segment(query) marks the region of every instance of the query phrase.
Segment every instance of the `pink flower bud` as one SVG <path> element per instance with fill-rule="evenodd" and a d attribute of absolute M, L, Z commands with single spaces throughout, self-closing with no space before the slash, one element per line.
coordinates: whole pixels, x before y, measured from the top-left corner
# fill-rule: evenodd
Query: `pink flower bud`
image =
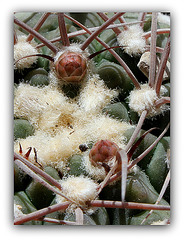
<path fill-rule="evenodd" d="M 102 141 L 98 141 L 92 148 L 89 154 L 90 161 L 91 161 L 94 166 L 96 166 L 100 163 L 104 163 L 108 164 L 108 163 L 112 158 L 116 156 L 116 154 L 119 149 L 118 145 L 111 141 L 107 140 L 100 140 Z"/>
<path fill-rule="evenodd" d="M 87 65 L 86 60 L 81 54 L 73 52 L 66 52 L 62 54 L 56 62 L 55 65 L 55 67 L 58 78 L 64 81 L 69 82 L 79 82 L 85 77 L 87 70 Z"/>

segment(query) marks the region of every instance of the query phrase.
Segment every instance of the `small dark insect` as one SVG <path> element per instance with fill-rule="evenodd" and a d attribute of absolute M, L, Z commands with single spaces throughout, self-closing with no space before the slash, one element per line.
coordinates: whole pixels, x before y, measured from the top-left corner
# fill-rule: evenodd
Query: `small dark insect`
<path fill-rule="evenodd" d="M 82 152 L 85 152 L 89 147 L 85 144 L 81 144 L 80 143 L 79 148 Z"/>

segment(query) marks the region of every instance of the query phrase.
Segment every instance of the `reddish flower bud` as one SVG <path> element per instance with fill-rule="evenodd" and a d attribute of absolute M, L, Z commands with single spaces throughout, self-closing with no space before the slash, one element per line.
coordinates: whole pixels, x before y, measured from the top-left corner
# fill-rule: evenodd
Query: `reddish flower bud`
<path fill-rule="evenodd" d="M 87 64 L 86 60 L 81 54 L 73 52 L 66 52 L 62 54 L 55 63 L 55 67 L 58 78 L 64 81 L 69 82 L 79 82 L 85 77 L 87 70 Z"/>
<path fill-rule="evenodd" d="M 118 145 L 111 141 L 107 140 L 100 140 L 102 141 L 98 141 L 92 148 L 89 154 L 90 161 L 91 161 L 94 166 L 100 165 L 98 164 L 100 163 L 104 163 L 108 164 L 108 163 L 112 158 L 116 156 L 116 154 L 119 149 Z"/>

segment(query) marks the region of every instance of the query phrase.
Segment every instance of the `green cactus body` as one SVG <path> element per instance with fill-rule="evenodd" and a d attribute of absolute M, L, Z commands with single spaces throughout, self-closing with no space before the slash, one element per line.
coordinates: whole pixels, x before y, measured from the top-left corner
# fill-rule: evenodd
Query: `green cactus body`
<path fill-rule="evenodd" d="M 38 69 L 34 69 L 30 71 L 29 70 L 29 74 L 28 72 L 24 78 L 25 82 L 29 82 L 32 77 L 38 74 L 44 75 L 48 76 L 48 72 L 43 68 L 36 68 Z"/>
<path fill-rule="evenodd" d="M 14 163 L 14 191 L 16 192 L 25 190 L 29 183 L 30 183 L 31 179 L 31 177 L 24 172 Z"/>
<path fill-rule="evenodd" d="M 64 218 L 64 213 L 61 211 L 56 211 L 52 213 L 46 215 L 45 217 L 48 218 L 59 220 L 63 220 Z M 43 225 L 56 225 L 58 224 L 54 223 L 43 221 Z M 55 196 L 50 205 L 51 206 L 55 204 L 57 204 L 56 200 Z"/>
<path fill-rule="evenodd" d="M 156 140 L 156 136 L 155 136 L 149 132 L 141 142 L 139 146 L 137 147 L 133 155 L 133 159 L 135 159 L 141 154 Z M 140 161 L 138 164 L 141 168 L 145 170 L 150 162 L 155 149 L 155 148 L 149 152 L 144 158 L 144 161 Z M 128 141 L 132 134 L 134 130 L 134 128 L 131 129 L 126 131 L 125 136 L 127 137 L 127 141 Z M 137 138 L 137 141 L 141 135 L 145 133 L 145 131 L 143 130 L 141 130 Z"/>
<path fill-rule="evenodd" d="M 49 80 L 47 76 L 42 74 L 37 74 L 33 76 L 30 80 L 30 85 L 33 86 L 45 86 L 49 84 Z"/>
<path fill-rule="evenodd" d="M 107 116 L 108 115 L 113 118 L 124 121 L 129 122 L 130 120 L 127 109 L 126 108 L 123 103 L 119 102 L 115 103 L 114 103 L 107 105 L 103 110 L 103 114 L 104 112 Z"/>
<path fill-rule="evenodd" d="M 19 191 L 21 192 L 17 192 L 14 196 L 14 202 L 15 204 L 20 205 L 22 213 L 24 214 L 28 214 L 37 210 L 34 205 L 33 205 L 28 197 L 24 191 Z M 24 225 L 40 225 L 42 224 L 41 221 L 31 221 L 24 223 Z"/>
<path fill-rule="evenodd" d="M 129 201 L 138 202 L 151 203 L 155 203 L 157 200 L 159 195 L 151 184 L 147 175 L 142 171 L 140 171 L 140 169 L 136 167 L 136 168 L 135 172 L 130 173 L 127 178 L 126 195 L 126 200 Z M 163 198 L 160 202 L 160 204 L 168 205 L 168 204 Z"/>
<path fill-rule="evenodd" d="M 40 183 L 34 180 L 33 180 L 26 189 L 25 191 L 28 196 L 33 204 L 35 205 L 37 209 L 40 209 L 49 206 L 51 202 L 54 198 L 55 194 L 50 190 L 44 186 Z M 56 170 L 51 167 L 48 166 L 44 168 L 44 171 L 54 178 L 54 179 L 59 180 L 60 178 Z"/>
<path fill-rule="evenodd" d="M 85 168 L 83 164 L 83 159 L 82 155 L 76 155 L 78 154 L 74 155 L 68 160 L 68 166 L 67 170 L 68 169 L 67 173 L 70 175 L 78 176 L 83 175 L 87 175 L 86 170 L 85 172 Z"/>
<path fill-rule="evenodd" d="M 168 211 L 153 211 L 153 212 L 148 218 L 142 225 L 150 225 L 154 223 L 156 224 L 154 225 L 166 225 L 164 224 L 160 224 L 162 221 L 167 220 L 170 218 L 170 215 Z M 129 220 L 129 225 L 140 225 L 142 222 L 147 216 L 149 212 L 150 211 L 143 211 L 143 212 L 136 215 L 132 217 L 130 221 Z"/>
<path fill-rule="evenodd" d="M 24 119 L 15 119 L 14 122 L 14 138 L 15 140 L 20 138 L 24 138 L 23 139 L 29 136 L 34 134 L 34 129 L 32 125 L 31 126 L 30 122 Z"/>
<path fill-rule="evenodd" d="M 109 219 L 106 209 L 102 208 L 98 208 L 92 215 L 90 215 L 86 213 L 83 214 L 84 220 L 83 226 L 84 225 L 108 225 L 109 223 Z M 71 221 L 75 221 L 75 215 L 73 214 L 66 214 L 64 218 L 64 220 Z"/>
<path fill-rule="evenodd" d="M 133 87 L 133 86 L 129 77 L 125 71 L 119 64 L 107 61 L 108 60 L 102 60 L 98 66 L 97 69 L 100 76 L 104 81 L 107 86 L 112 89 L 117 88 L 123 89 L 123 93 L 125 97 L 126 95 L 124 94 L 128 94 L 128 90 L 129 92 Z"/>
<path fill-rule="evenodd" d="M 161 190 L 163 184 L 165 179 L 168 172 L 168 170 L 166 160 L 166 152 L 162 143 L 160 142 L 156 148 L 154 152 L 153 156 L 146 170 L 146 172 L 149 178 L 151 183 L 158 192 Z"/>
<path fill-rule="evenodd" d="M 109 217 L 106 209 L 102 207 L 103 208 L 98 208 L 91 216 L 93 220 L 94 220 L 97 225 L 109 225 L 110 223 Z"/>
<path fill-rule="evenodd" d="M 108 212 L 111 220 L 111 224 L 114 225 L 127 225 L 128 221 L 126 220 L 128 219 L 127 210 L 125 209 L 113 208 L 115 209 L 108 209 Z"/>
<path fill-rule="evenodd" d="M 105 199 L 110 200 L 117 200 L 117 201 L 121 200 L 121 181 L 117 181 L 117 182 L 111 185 L 109 185 L 105 187 L 104 188 L 101 193 L 100 195 L 100 199 L 104 199 L 105 201 Z"/>

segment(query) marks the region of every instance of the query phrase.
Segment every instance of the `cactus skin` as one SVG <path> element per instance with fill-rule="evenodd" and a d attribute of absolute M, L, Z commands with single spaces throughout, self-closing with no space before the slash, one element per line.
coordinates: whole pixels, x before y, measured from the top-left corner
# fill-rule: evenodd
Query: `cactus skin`
<path fill-rule="evenodd" d="M 146 172 L 149 177 L 151 183 L 158 192 L 161 190 L 163 184 L 165 179 L 168 172 L 168 170 L 166 160 L 166 152 L 162 143 L 160 142 L 156 148 L 154 152 L 153 156 L 146 170 Z"/>
<path fill-rule="evenodd" d="M 29 82 L 31 78 L 35 75 L 39 74 L 48 76 L 48 72 L 43 68 L 35 68 L 37 69 L 33 69 L 28 72 L 25 76 L 24 78 L 25 82 Z"/>
<path fill-rule="evenodd" d="M 154 211 L 150 217 L 142 224 L 145 225 L 150 225 L 154 223 L 154 222 L 161 221 L 169 219 L 169 217 L 170 217 L 168 212 L 166 211 Z M 145 218 L 149 212 L 150 211 L 143 211 L 143 212 L 136 215 L 132 217 L 130 221 L 129 220 L 129 225 L 140 225 Z M 157 225 L 159 225 L 158 223 Z"/>
<path fill-rule="evenodd" d="M 15 164 L 14 165 L 14 190 L 15 192 L 24 191 L 28 185 L 31 181 L 31 177 L 24 172 Z"/>
<path fill-rule="evenodd" d="M 147 175 L 137 167 L 136 171 L 129 174 L 127 178 L 127 184 L 126 199 L 127 201 L 140 202 L 151 203 L 155 203 L 158 197 L 158 194 L 151 184 L 149 179 Z M 160 203 L 168 205 L 166 204 L 168 204 L 163 198 Z"/>
<path fill-rule="evenodd" d="M 15 193 L 14 198 L 15 205 L 16 204 L 21 206 L 21 211 L 24 213 L 22 214 L 27 214 L 33 212 L 37 210 L 34 205 L 33 205 L 28 197 L 24 191 L 20 191 L 20 192 Z M 24 225 L 40 225 L 42 224 L 41 221 L 30 221 L 23 224 Z"/>
<path fill-rule="evenodd" d="M 49 79 L 46 75 L 42 74 L 37 74 L 33 76 L 30 80 L 30 85 L 33 86 L 45 86 L 49 85 Z"/>
<path fill-rule="evenodd" d="M 14 122 L 14 138 L 15 140 L 21 138 L 25 138 L 29 136 L 34 134 L 34 130 L 33 126 L 29 123 L 30 122 L 24 119 L 15 119 Z"/>
<path fill-rule="evenodd" d="M 124 104 L 120 102 L 116 102 L 118 103 L 113 103 L 106 106 L 102 111 L 107 115 L 108 115 L 113 118 L 120 120 L 129 122 L 130 120 L 128 112 Z"/>
<path fill-rule="evenodd" d="M 76 155 L 74 155 L 68 160 L 67 173 L 70 175 L 78 176 L 83 175 L 87 175 L 87 174 L 84 167 L 83 162 L 83 157 L 80 155 L 74 154 Z"/>
<path fill-rule="evenodd" d="M 130 78 L 123 68 L 116 63 L 107 61 L 108 60 L 102 60 L 98 66 L 97 67 L 98 72 L 99 76 L 103 79 L 108 88 L 113 89 L 117 88 L 121 89 L 121 94 L 123 97 L 124 98 L 127 96 L 129 91 L 133 89 L 132 83 Z M 113 81 L 110 80 L 113 79 Z"/>
<path fill-rule="evenodd" d="M 109 225 L 109 217 L 107 212 L 105 208 L 98 208 L 92 215 L 88 215 L 84 213 L 84 224 L 82 225 Z M 75 221 L 75 215 L 73 214 L 67 214 L 64 216 L 64 220 L 65 220 Z"/>
<path fill-rule="evenodd" d="M 33 204 L 34 204 L 37 209 L 40 209 L 49 206 L 51 202 L 54 198 L 54 195 L 52 191 L 46 188 L 46 187 L 39 183 L 34 180 L 33 180 L 26 189 L 25 191 L 28 196 Z M 56 170 L 51 167 L 48 166 L 44 168 L 44 171 L 54 178 L 55 179 L 59 180 L 60 178 Z"/>

